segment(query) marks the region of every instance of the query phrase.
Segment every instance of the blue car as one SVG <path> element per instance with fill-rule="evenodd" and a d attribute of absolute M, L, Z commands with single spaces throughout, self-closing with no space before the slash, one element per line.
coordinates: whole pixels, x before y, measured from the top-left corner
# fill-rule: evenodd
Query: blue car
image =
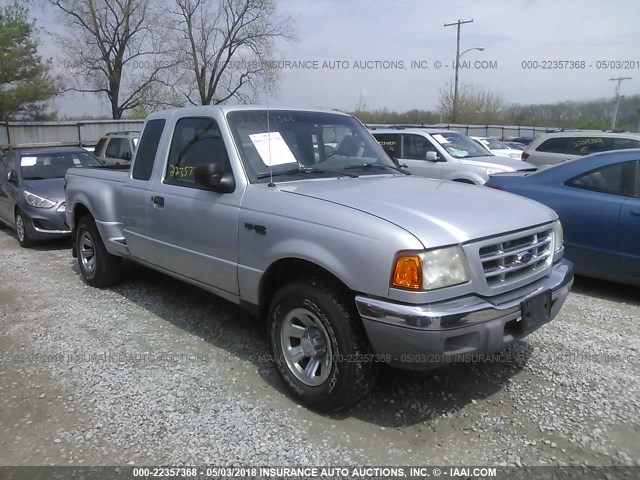
<path fill-rule="evenodd" d="M 33 149 L 17 149 L 4 152 L 0 155 L 0 222 L 14 228 L 21 246 L 28 247 L 38 240 L 57 238 L 68 236 L 72 233 L 65 224 L 64 177 L 67 169 L 75 167 L 88 167 L 103 166 L 102 162 L 91 153 L 78 147 L 50 147 Z"/>
<path fill-rule="evenodd" d="M 562 163 L 552 167 L 529 174 L 498 174 L 486 182 L 487 186 L 514 193 L 539 201 L 557 212 L 564 228 L 565 242 L 565 256 L 574 262 L 576 273 L 587 276 L 640 286 L 640 148 L 599 153 Z"/>

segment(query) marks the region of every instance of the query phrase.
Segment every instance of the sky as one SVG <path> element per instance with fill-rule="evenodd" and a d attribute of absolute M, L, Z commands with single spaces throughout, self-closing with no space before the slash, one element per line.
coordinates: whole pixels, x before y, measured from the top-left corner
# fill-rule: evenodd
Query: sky
<path fill-rule="evenodd" d="M 629 95 L 640 94 L 640 0 L 446 0 L 279 0 L 280 11 L 293 16 L 299 42 L 278 45 L 277 60 L 302 63 L 281 70 L 277 91 L 264 99 L 271 105 L 335 108 L 350 111 L 355 109 L 361 98 L 369 109 L 386 108 L 399 111 L 414 109 L 437 110 L 439 90 L 453 80 L 456 45 L 456 28 L 443 26 L 460 20 L 474 20 L 461 28 L 461 52 L 471 49 L 461 57 L 460 82 L 490 89 L 502 95 L 507 103 L 551 103 L 613 97 L 616 84 L 610 78 L 633 77 L 621 83 L 621 93 Z M 108 115 L 107 103 L 90 94 L 68 94 L 57 101 L 60 116 Z M 37 6 L 31 10 L 38 25 L 55 32 L 59 27 L 51 14 Z M 54 41 L 45 36 L 41 52 L 44 57 L 55 58 L 61 54 Z"/>

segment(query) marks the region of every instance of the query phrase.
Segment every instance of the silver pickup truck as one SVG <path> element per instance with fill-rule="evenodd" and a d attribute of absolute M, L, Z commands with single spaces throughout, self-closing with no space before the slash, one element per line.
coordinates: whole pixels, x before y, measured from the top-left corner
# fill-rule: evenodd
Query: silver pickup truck
<path fill-rule="evenodd" d="M 273 359 L 279 373 L 294 397 L 309 407 L 329 412 L 354 403 L 371 390 L 381 362 L 408 369 L 425 369 L 498 351 L 555 318 L 573 285 L 573 267 L 563 256 L 563 231 L 555 213 L 540 203 L 482 187 L 415 177 L 399 169 L 363 125 L 350 115 L 329 111 L 206 106 L 155 113 L 148 117 L 130 171 L 95 168 L 75 169 L 66 175 L 66 221 L 73 231 L 74 253 L 86 283 L 101 288 L 118 282 L 123 257 L 203 288 L 248 309 L 267 320 Z"/>

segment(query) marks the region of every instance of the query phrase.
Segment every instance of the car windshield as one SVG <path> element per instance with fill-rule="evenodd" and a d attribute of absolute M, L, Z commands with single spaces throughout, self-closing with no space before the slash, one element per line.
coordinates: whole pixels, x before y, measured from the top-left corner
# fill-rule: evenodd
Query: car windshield
<path fill-rule="evenodd" d="M 266 111 L 262 110 L 232 111 L 227 116 L 235 141 L 239 148 L 243 162 L 252 182 L 269 182 L 272 175 L 277 175 L 280 180 L 296 180 L 312 177 L 375 175 L 400 173 L 388 155 L 366 129 L 353 117 L 336 113 L 287 110 L 270 110 L 268 121 Z"/>
<path fill-rule="evenodd" d="M 473 141 L 472 139 L 462 134 L 455 132 L 441 132 L 443 133 L 432 134 L 432 137 L 446 150 L 448 154 L 455 158 L 467 158 L 487 156 L 491 156 L 492 154 Z"/>
<path fill-rule="evenodd" d="M 69 168 L 78 167 L 86 167 L 103 166 L 102 162 L 90 152 L 84 151 L 74 151 L 72 152 L 57 152 L 35 153 L 33 154 L 25 153 L 21 156 L 20 163 L 21 174 L 22 178 L 27 180 L 59 178 L 63 178 Z"/>

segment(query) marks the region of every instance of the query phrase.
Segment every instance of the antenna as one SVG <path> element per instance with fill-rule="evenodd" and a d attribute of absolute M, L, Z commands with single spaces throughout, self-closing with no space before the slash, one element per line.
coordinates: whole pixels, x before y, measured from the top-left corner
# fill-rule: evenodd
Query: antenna
<path fill-rule="evenodd" d="M 268 149 L 269 167 L 270 181 L 267 187 L 276 187 L 273 181 L 272 162 L 271 149 L 270 124 L 270 116 L 268 100 L 267 101 L 266 107 L 267 121 L 267 135 Z"/>

